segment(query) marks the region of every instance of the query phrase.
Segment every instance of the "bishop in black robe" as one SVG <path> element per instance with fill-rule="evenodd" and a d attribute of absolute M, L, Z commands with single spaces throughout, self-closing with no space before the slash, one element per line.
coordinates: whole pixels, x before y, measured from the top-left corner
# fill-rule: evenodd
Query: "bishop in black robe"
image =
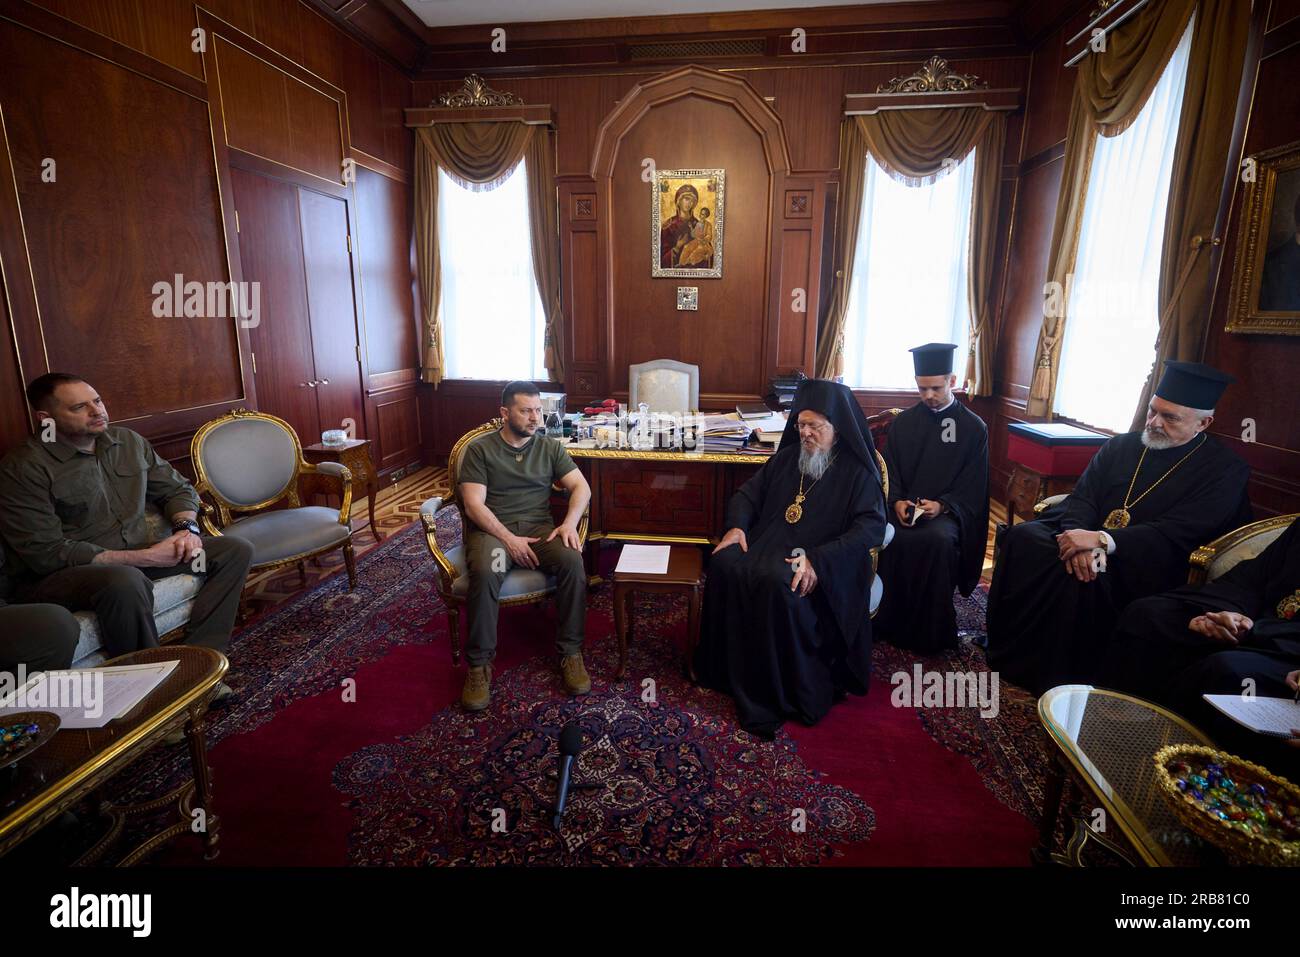
<path fill-rule="evenodd" d="M 1037 694 L 1059 684 L 1095 682 L 1120 612 L 1135 599 L 1172 589 L 1186 580 L 1189 556 L 1197 546 L 1251 520 L 1246 490 L 1249 466 L 1205 432 L 1212 417 L 1194 414 L 1212 409 L 1229 378 L 1200 364 L 1171 362 L 1151 401 L 1145 431 L 1117 435 L 1100 448 L 1064 503 L 1037 520 L 1010 527 L 1003 539 L 992 582 L 987 615 L 987 662 L 1005 678 Z"/>
<path fill-rule="evenodd" d="M 874 635 L 894 645 L 926 654 L 957 647 L 956 611 L 953 602 L 954 588 L 967 597 L 979 582 L 988 536 L 988 438 L 985 423 L 953 396 L 953 344 L 930 344 L 913 349 L 914 369 L 922 401 L 898 416 L 890 425 L 884 453 L 889 483 L 888 515 L 896 533 L 879 560 L 884 595 L 874 625 Z M 909 504 L 917 506 L 918 519 L 910 526 L 902 517 Z"/>
<path fill-rule="evenodd" d="M 1167 705 L 1209 735 L 1220 747 L 1253 759 L 1297 781 L 1300 753 L 1277 740 L 1248 731 L 1202 700 L 1202 694 L 1241 694 L 1251 678 L 1253 693 L 1260 697 L 1291 697 L 1294 692 L 1286 683 L 1287 674 L 1300 668 L 1300 522 L 1295 522 L 1254 559 L 1244 560 L 1211 583 L 1181 588 L 1135 601 L 1126 608 L 1115 631 L 1101 684 Z"/>
<path fill-rule="evenodd" d="M 885 529 L 884 498 L 865 419 L 847 387 L 824 380 L 806 380 L 799 388 L 779 450 L 731 497 L 724 520 L 728 532 L 709 562 L 703 603 L 701 638 L 693 663 L 700 683 L 733 696 L 742 728 L 769 740 L 787 719 L 815 724 L 841 693 L 866 694 L 870 675 L 871 633 L 869 598 L 874 573 L 870 549 L 882 543 Z M 800 469 L 801 451 L 820 437 L 829 441 L 830 466 L 814 481 Z M 804 411 L 806 422 L 824 418 L 820 433 L 806 427 L 802 442 L 797 422 Z M 814 580 L 798 571 L 803 562 L 816 574 Z"/>

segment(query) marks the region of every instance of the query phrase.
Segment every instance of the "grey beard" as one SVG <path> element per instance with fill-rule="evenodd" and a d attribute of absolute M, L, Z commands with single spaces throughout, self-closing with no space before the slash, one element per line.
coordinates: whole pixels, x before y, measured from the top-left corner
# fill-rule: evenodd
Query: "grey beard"
<path fill-rule="evenodd" d="M 1160 436 L 1153 435 L 1150 430 L 1144 429 L 1141 435 L 1142 444 L 1146 447 L 1153 450 L 1163 450 L 1171 448 L 1176 445 L 1168 435 Z"/>
<path fill-rule="evenodd" d="M 810 453 L 806 449 L 801 447 L 799 459 L 799 468 L 802 473 L 815 481 L 822 477 L 831 464 L 832 458 L 830 450 L 817 450 Z"/>

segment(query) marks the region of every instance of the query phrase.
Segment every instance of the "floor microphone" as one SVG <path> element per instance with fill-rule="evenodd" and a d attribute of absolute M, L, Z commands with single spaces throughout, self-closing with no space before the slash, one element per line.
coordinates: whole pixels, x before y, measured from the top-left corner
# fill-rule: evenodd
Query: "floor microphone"
<path fill-rule="evenodd" d="M 571 783 L 572 767 L 581 750 L 582 744 L 580 727 L 572 720 L 563 727 L 559 740 L 560 768 L 556 803 L 554 810 L 553 825 L 556 830 L 560 829 L 563 815 Z"/>

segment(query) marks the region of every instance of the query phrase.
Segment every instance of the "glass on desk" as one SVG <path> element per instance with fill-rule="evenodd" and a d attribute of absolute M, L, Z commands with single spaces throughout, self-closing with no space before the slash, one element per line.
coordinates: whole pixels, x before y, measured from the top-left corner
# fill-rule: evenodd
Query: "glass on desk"
<path fill-rule="evenodd" d="M 1100 802 L 1102 808 L 1148 865 L 1191 866 L 1222 862 L 1215 852 L 1179 823 L 1163 797 L 1156 779 L 1154 756 L 1159 749 L 1170 744 L 1187 743 L 1214 746 L 1208 738 L 1182 718 L 1154 704 L 1124 694 L 1083 685 L 1065 685 L 1050 689 L 1038 700 L 1039 719 L 1064 756 Z"/>

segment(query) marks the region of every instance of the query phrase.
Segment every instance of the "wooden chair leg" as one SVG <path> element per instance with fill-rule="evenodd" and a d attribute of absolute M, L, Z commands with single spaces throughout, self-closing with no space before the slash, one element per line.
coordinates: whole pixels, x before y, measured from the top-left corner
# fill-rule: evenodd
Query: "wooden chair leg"
<path fill-rule="evenodd" d="M 298 561 L 297 566 L 299 572 L 301 585 L 305 587 L 307 584 L 306 568 L 305 561 Z"/>
<path fill-rule="evenodd" d="M 459 608 L 453 604 L 447 606 L 449 625 L 449 633 L 453 667 L 459 666 L 461 653 L 459 621 L 460 617 Z"/>
<path fill-rule="evenodd" d="M 349 582 L 349 590 L 355 589 L 356 583 L 356 561 L 352 543 L 349 541 L 343 545 L 344 558 Z"/>

